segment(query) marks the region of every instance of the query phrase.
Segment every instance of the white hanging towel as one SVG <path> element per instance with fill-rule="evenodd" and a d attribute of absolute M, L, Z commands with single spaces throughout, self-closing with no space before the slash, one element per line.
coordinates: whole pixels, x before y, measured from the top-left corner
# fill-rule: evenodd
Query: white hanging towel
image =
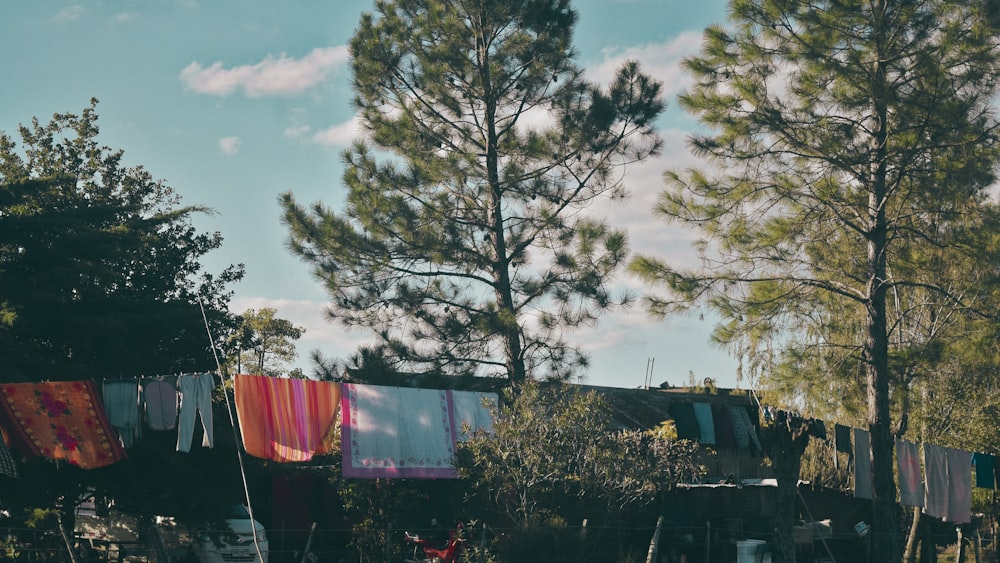
<path fill-rule="evenodd" d="M 467 441 L 474 435 L 480 432 L 492 435 L 493 431 L 493 417 L 498 405 L 498 397 L 496 393 L 461 391 L 448 391 L 453 409 L 454 426 L 456 433 L 456 440 L 461 441 Z"/>
<path fill-rule="evenodd" d="M 919 444 L 900 439 L 896 443 L 897 466 L 899 472 L 900 504 L 908 506 L 915 506 L 922 507 L 924 503 L 924 493 L 922 479 Z"/>
<path fill-rule="evenodd" d="M 966 523 L 971 522 L 971 496 L 972 484 L 971 475 L 972 469 L 970 452 L 951 448 L 947 448 L 948 482 L 947 512 L 943 519 L 949 522 Z"/>
<path fill-rule="evenodd" d="M 354 384 L 343 384 L 341 396 L 343 475 L 347 477 L 380 478 L 458 478 L 458 471 L 454 468 L 455 434 L 448 391 Z"/>
<path fill-rule="evenodd" d="M 932 444 L 923 444 L 924 453 L 925 481 L 925 499 L 923 512 L 931 517 L 943 518 L 947 515 L 949 485 L 948 470 L 948 455 L 946 449 Z"/>

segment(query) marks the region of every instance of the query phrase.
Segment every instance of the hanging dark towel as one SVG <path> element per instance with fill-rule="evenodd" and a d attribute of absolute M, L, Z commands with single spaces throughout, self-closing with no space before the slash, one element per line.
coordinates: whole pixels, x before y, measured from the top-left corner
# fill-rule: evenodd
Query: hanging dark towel
<path fill-rule="evenodd" d="M 713 404 L 712 409 L 717 445 L 720 448 L 728 448 L 733 449 L 737 447 L 737 443 L 730 411 L 725 405 Z"/>
<path fill-rule="evenodd" d="M 972 458 L 972 462 L 976 469 L 976 480 L 975 484 L 977 488 L 993 489 L 995 484 L 995 458 L 992 454 L 980 453 L 975 453 Z"/>
<path fill-rule="evenodd" d="M 851 442 L 851 431 L 850 427 L 844 426 L 836 423 L 835 428 L 835 435 L 836 451 L 849 454 L 853 453 Z"/>
<path fill-rule="evenodd" d="M 678 439 L 699 440 L 701 436 L 700 430 L 692 403 L 674 403 L 669 407 L 669 412 L 674 418 L 677 430 Z"/>

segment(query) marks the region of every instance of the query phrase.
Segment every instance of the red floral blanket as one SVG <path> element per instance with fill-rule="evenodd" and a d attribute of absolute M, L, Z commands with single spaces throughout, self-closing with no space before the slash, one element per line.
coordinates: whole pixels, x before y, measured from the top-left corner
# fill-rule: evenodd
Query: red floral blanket
<path fill-rule="evenodd" d="M 0 406 L 7 418 L 15 438 L 14 442 L 26 455 L 66 461 L 85 469 L 102 467 L 126 458 L 125 451 L 109 422 L 93 381 L 79 381 L 8 384 L 0 385 Z"/>

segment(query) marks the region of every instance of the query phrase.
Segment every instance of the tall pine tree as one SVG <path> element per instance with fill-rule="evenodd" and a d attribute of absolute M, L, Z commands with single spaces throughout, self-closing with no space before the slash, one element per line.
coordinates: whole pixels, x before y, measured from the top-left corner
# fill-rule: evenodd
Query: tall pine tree
<path fill-rule="evenodd" d="M 331 295 L 330 317 L 344 325 L 373 330 L 388 351 L 415 369 L 465 373 L 478 367 L 506 376 L 515 384 L 530 376 L 564 378 L 586 361 L 562 336 L 567 329 L 594 321 L 603 310 L 621 301 L 609 291 L 609 278 L 627 257 L 626 235 L 581 212 L 598 198 L 624 196 L 620 166 L 647 158 L 661 147 L 652 123 L 663 108 L 659 83 L 640 72 L 635 62 L 626 64 L 606 88 L 588 82 L 573 61 L 571 42 L 576 15 L 566 0 L 403 0 L 377 2 L 377 14 L 365 14 L 350 45 L 353 65 L 355 100 L 367 136 L 345 152 L 347 196 L 343 211 L 299 205 L 290 193 L 282 197 L 292 250 L 310 264 Z"/>
<path fill-rule="evenodd" d="M 732 25 L 709 27 L 701 54 L 685 62 L 697 82 L 680 100 L 708 129 L 692 137 L 692 147 L 715 168 L 668 173 L 668 187 L 657 210 L 667 219 L 695 227 L 702 235 L 703 268 L 683 271 L 651 256 L 636 260 L 633 270 L 671 290 L 671 295 L 650 297 L 651 310 L 659 314 L 697 301 L 706 302 L 725 318 L 715 336 L 755 352 L 761 369 L 771 366 L 771 351 L 790 347 L 795 354 L 821 353 L 821 345 L 812 350 L 796 348 L 796 336 L 832 318 L 848 328 L 850 318 L 860 319 L 853 335 L 866 403 L 865 419 L 871 435 L 875 493 L 873 532 L 874 561 L 898 561 L 900 552 L 892 461 L 890 328 L 887 318 L 887 301 L 894 290 L 920 287 L 956 308 L 974 307 L 974 279 L 936 277 L 927 257 L 969 254 L 968 234 L 991 224 L 984 215 L 998 157 L 997 126 L 991 101 L 996 92 L 998 64 L 996 4 L 987 1 L 887 0 L 797 2 L 792 0 L 732 0 Z M 821 379 L 821 372 L 802 375 Z M 838 310 L 847 316 L 827 317 Z"/>

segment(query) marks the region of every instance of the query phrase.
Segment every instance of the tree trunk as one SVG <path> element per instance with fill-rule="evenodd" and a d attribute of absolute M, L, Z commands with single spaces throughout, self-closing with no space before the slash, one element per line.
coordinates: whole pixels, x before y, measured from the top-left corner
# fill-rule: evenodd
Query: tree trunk
<path fill-rule="evenodd" d="M 881 35 L 876 38 L 876 58 L 873 63 L 872 84 L 872 113 L 876 120 L 872 131 L 871 148 L 873 156 L 868 197 L 869 219 L 866 236 L 867 240 L 866 335 L 863 352 L 866 372 L 867 404 L 867 419 L 871 440 L 871 455 L 874 487 L 872 534 L 874 560 L 889 563 L 900 561 L 898 522 L 895 499 L 896 495 L 892 464 L 893 446 L 890 421 L 888 338 L 886 309 L 888 232 L 886 210 L 889 199 L 887 141 L 889 133 L 888 124 L 888 101 L 891 96 L 888 85 L 887 67 L 884 63 L 883 50 L 890 40 Z M 885 30 L 884 18 L 889 18 L 887 1 L 880 0 L 872 7 L 876 30 Z"/>
<path fill-rule="evenodd" d="M 921 527 L 922 517 L 922 511 L 920 507 L 913 507 L 913 516 L 903 555 L 903 559 L 904 563 L 916 563 L 916 548 L 919 538 L 919 534 Z"/>
<path fill-rule="evenodd" d="M 795 503 L 802 456 L 808 444 L 813 420 L 790 416 L 782 411 L 777 411 L 772 423 L 761 427 L 760 437 L 764 451 L 772 463 L 777 480 L 776 504 L 773 525 L 773 558 L 774 563 L 796 563 L 796 555 L 793 530 L 795 521 Z"/>

